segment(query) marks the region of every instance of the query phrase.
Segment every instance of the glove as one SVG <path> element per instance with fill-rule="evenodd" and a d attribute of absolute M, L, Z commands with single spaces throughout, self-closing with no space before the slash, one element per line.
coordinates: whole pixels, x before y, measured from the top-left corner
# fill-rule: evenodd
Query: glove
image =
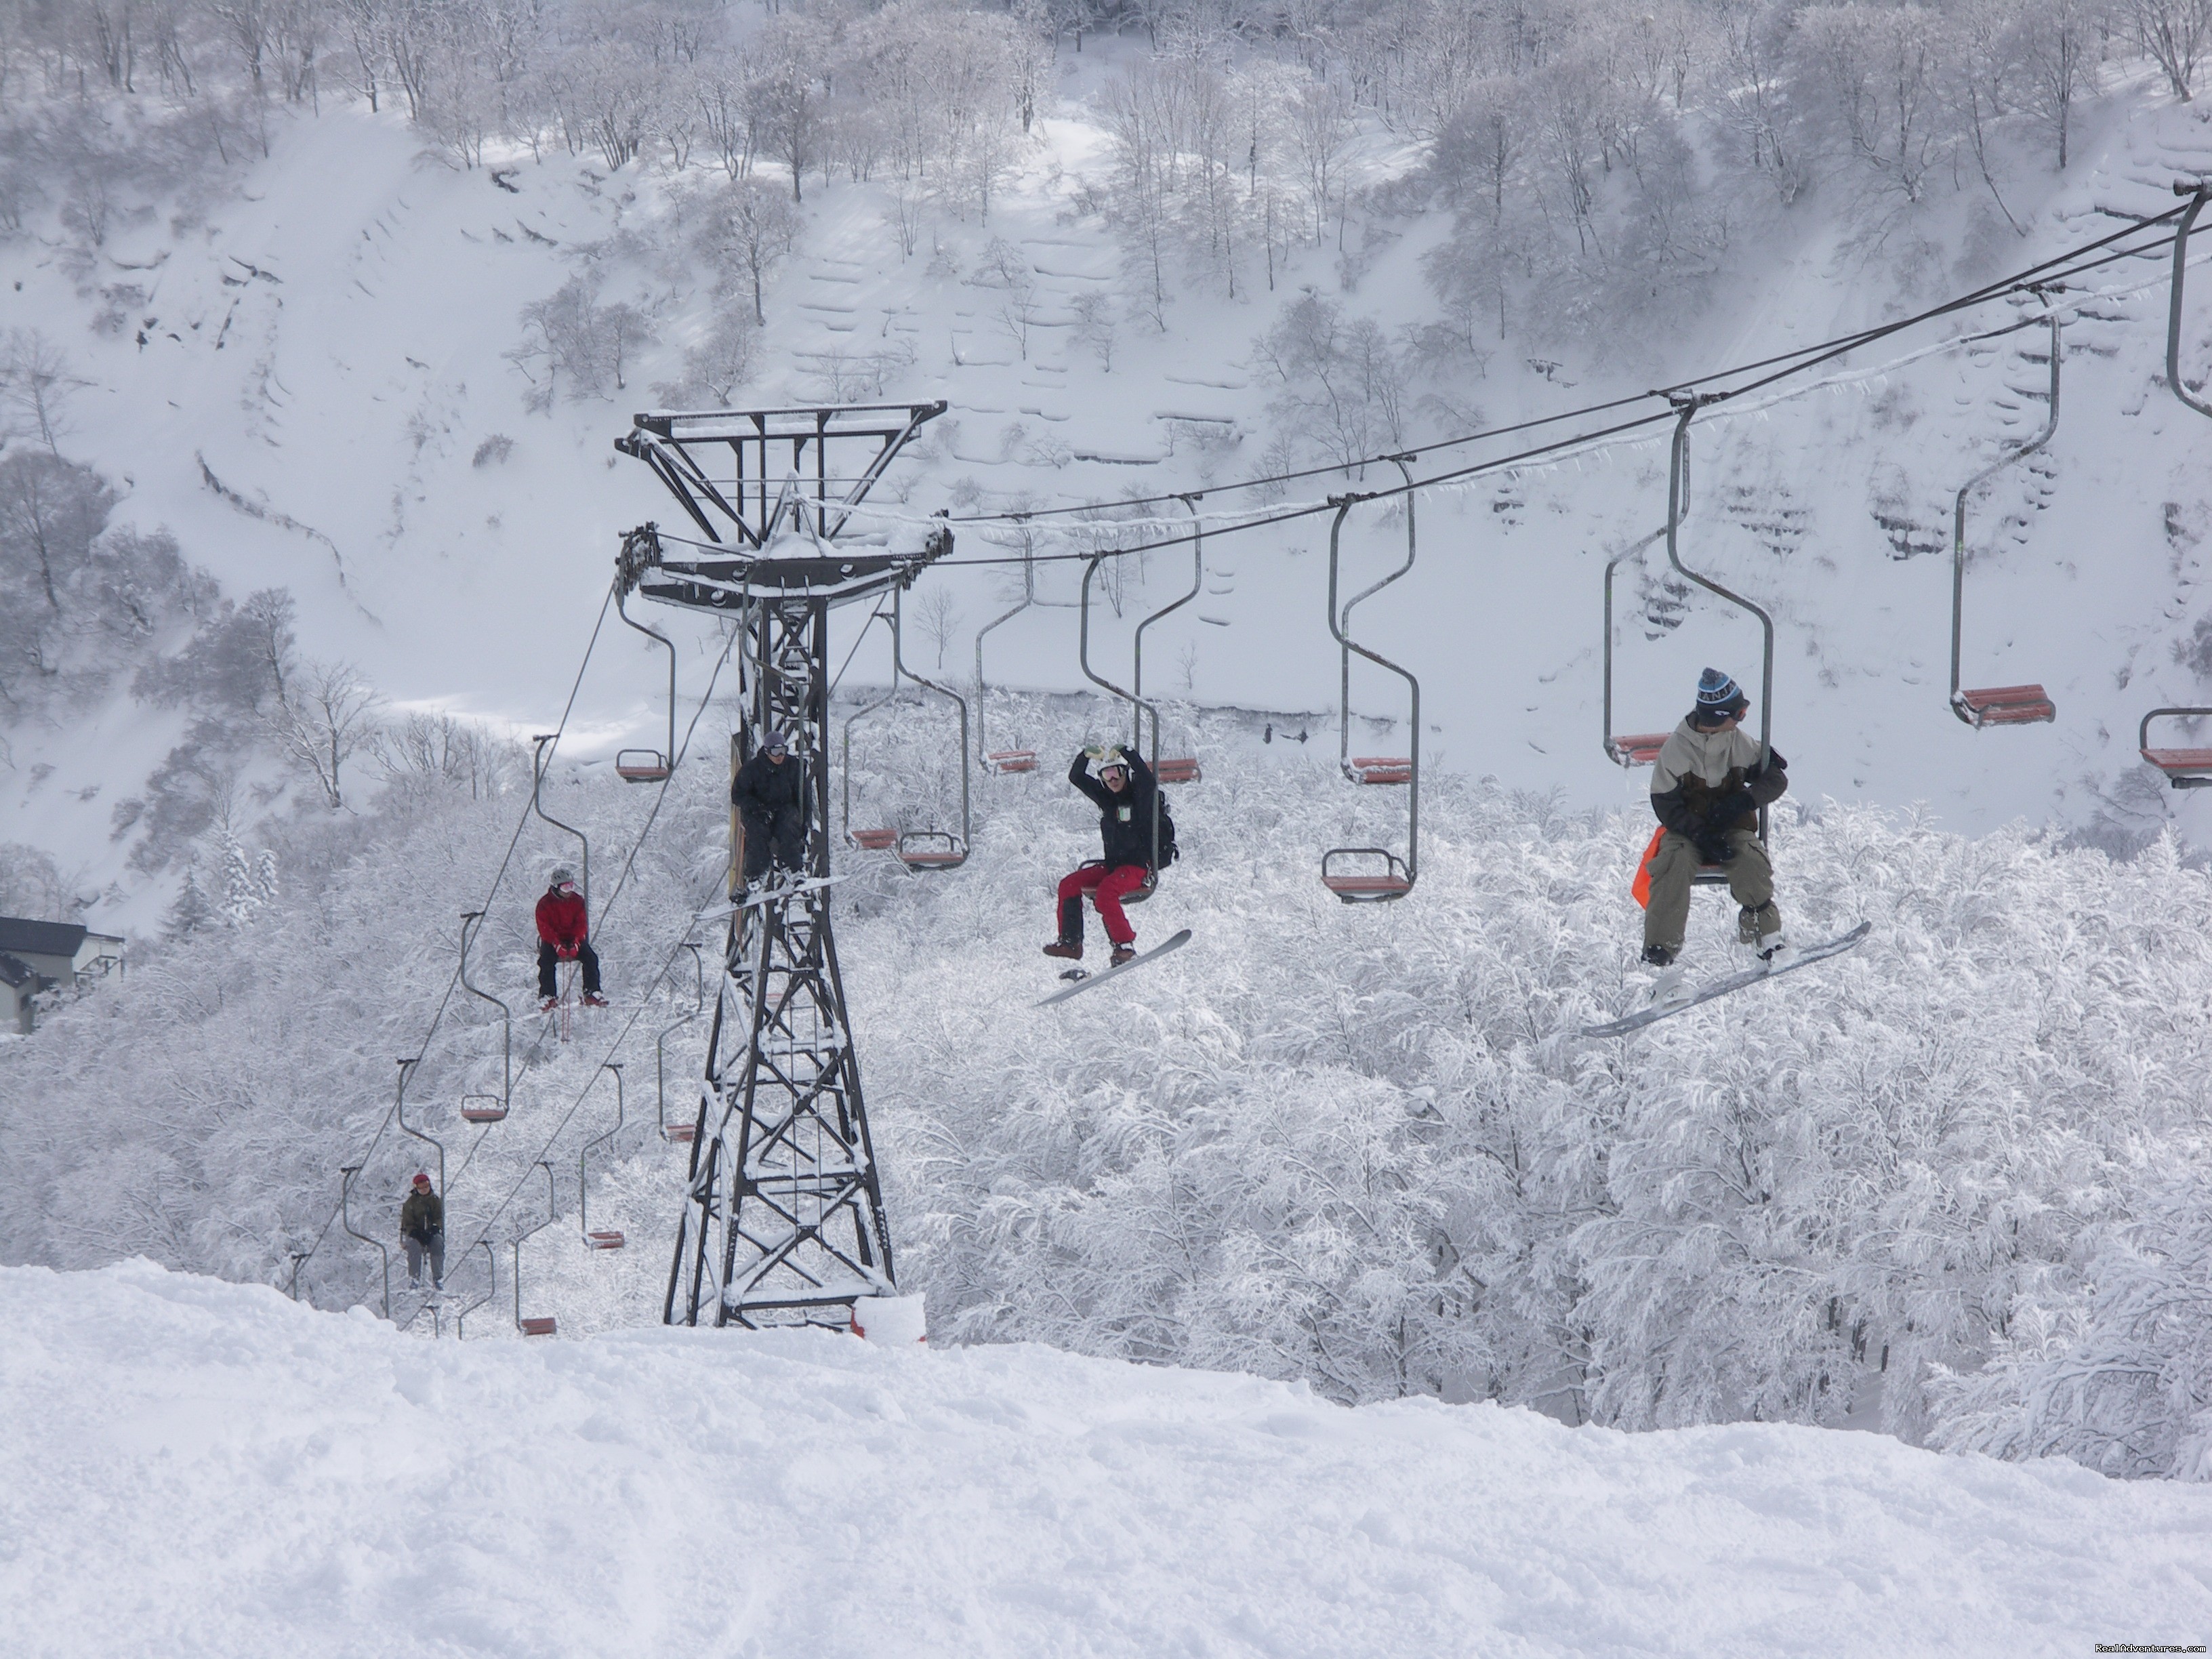
<path fill-rule="evenodd" d="M 1105 751 L 1099 744 L 1086 744 L 1081 750 L 1082 757 L 1094 762 L 1103 758 Z"/>
<path fill-rule="evenodd" d="M 1697 838 L 1695 842 L 1701 862 L 1705 865 L 1724 865 L 1731 861 L 1735 855 L 1735 850 L 1724 836 L 1717 832 L 1710 832 Z"/>
<path fill-rule="evenodd" d="M 1709 808 L 1706 817 L 1707 825 L 1723 830 L 1745 816 L 1756 811 L 1757 803 L 1747 789 L 1740 789 L 1716 799 Z"/>

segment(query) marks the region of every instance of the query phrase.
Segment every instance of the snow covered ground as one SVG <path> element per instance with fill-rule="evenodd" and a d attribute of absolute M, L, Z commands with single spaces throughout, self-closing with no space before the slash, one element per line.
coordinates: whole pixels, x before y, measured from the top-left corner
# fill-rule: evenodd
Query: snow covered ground
<path fill-rule="evenodd" d="M 1346 1410 L 1280 1383 L 1080 1358 L 1033 1346 L 889 1350 L 827 1333 L 629 1333 L 576 1343 L 420 1344 L 366 1316 L 313 1312 L 269 1290 L 167 1273 L 140 1261 L 88 1274 L 0 1269 L 0 1628 L 17 1656 L 1328 1656 L 2088 1654 L 2095 1643 L 2199 1644 L 2212 1633 L 2212 1492 L 2200 1486 L 2111 1482 L 2062 1462 L 2018 1466 L 1914 1451 L 1881 1437 L 1757 1425 L 1628 1435 L 1563 1426 L 1532 1413 L 1420 1401 Z"/>

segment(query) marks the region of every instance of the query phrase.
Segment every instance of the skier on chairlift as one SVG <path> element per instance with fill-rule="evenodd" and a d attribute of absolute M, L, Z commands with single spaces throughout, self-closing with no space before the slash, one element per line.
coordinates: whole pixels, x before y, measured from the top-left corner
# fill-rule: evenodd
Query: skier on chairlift
<path fill-rule="evenodd" d="M 1140 755 L 1116 747 L 1087 746 L 1076 756 L 1067 774 L 1069 782 L 1100 808 L 1103 862 L 1086 864 L 1065 878 L 1057 887 L 1059 937 L 1042 949 L 1047 956 L 1079 961 L 1084 954 L 1084 896 L 1090 893 L 1112 945 L 1110 966 L 1119 967 L 1135 957 L 1134 932 L 1122 908 L 1122 897 L 1143 886 L 1152 872 L 1157 781 Z M 1164 863 L 1173 857 L 1172 834 L 1163 815 L 1160 855 Z M 1094 758 L 1100 763 L 1095 778 L 1089 769 Z"/>
<path fill-rule="evenodd" d="M 808 826 L 808 796 L 803 764 L 789 757 L 789 739 L 782 731 L 770 731 L 760 748 L 739 769 L 731 788 L 731 800 L 742 817 L 744 853 L 742 883 L 748 891 L 767 877 L 771 888 L 781 880 L 797 881 L 804 876 Z"/>
<path fill-rule="evenodd" d="M 441 1289 L 444 1252 L 441 1199 L 434 1193 L 428 1172 L 417 1171 L 412 1179 L 410 1193 L 401 1206 L 398 1225 L 405 1252 L 410 1287 L 419 1288 L 426 1260 L 429 1267 L 434 1289 Z"/>
<path fill-rule="evenodd" d="M 556 969 L 559 962 L 574 960 L 581 965 L 584 1004 L 596 1008 L 609 1006 L 601 991 L 599 958 L 589 942 L 586 901 L 577 890 L 573 872 L 562 866 L 552 872 L 548 890 L 538 902 L 534 916 L 540 939 L 538 956 L 538 985 L 542 1011 L 550 1012 L 559 1005 Z"/>
<path fill-rule="evenodd" d="M 1700 866 L 1724 869 L 1730 890 L 1739 904 L 1738 938 L 1771 967 L 1781 965 L 1789 949 L 1773 897 L 1772 868 L 1758 832 L 1758 811 L 1782 796 L 1789 787 L 1784 758 L 1741 730 L 1749 702 L 1729 675 L 1709 666 L 1701 674 L 1694 707 L 1669 735 L 1656 757 L 1650 787 L 1653 811 L 1665 830 L 1650 861 L 1643 962 L 1663 970 L 1672 967 L 1684 944 L 1692 881 Z"/>

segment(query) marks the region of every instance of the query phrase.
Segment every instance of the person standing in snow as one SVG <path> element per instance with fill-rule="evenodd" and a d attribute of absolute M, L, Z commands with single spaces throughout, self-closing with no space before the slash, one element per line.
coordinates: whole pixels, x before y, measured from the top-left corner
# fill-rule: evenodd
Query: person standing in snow
<path fill-rule="evenodd" d="M 534 918 L 539 936 L 538 980 L 543 1012 L 558 1006 L 556 966 L 560 961 L 574 960 L 580 963 L 586 1006 L 605 1007 L 608 1001 L 601 994 L 599 962 L 587 938 L 588 924 L 586 902 L 576 888 L 573 872 L 562 866 L 552 872 L 548 890 L 537 904 Z"/>
<path fill-rule="evenodd" d="M 1665 832 L 1650 863 L 1643 961 L 1662 969 L 1673 964 L 1684 943 L 1692 880 L 1701 866 L 1725 870 L 1730 890 L 1739 904 L 1739 939 L 1771 963 L 1786 946 L 1774 894 L 1771 863 L 1758 834 L 1758 810 L 1784 795 L 1788 787 L 1785 760 L 1741 730 L 1749 702 L 1729 675 L 1708 666 L 1700 676 L 1695 706 L 1670 734 L 1656 757 L 1650 788 L 1653 810 Z"/>
<path fill-rule="evenodd" d="M 1122 908 L 1122 897 L 1143 886 L 1152 871 L 1153 823 L 1158 783 L 1141 756 L 1116 746 L 1103 750 L 1087 746 L 1076 756 L 1067 774 L 1069 782 L 1100 808 L 1103 862 L 1085 865 L 1061 880 L 1058 889 L 1058 939 L 1042 948 L 1045 955 L 1079 961 L 1084 954 L 1084 896 L 1090 894 L 1112 944 L 1110 966 L 1120 966 L 1135 956 L 1134 932 Z M 1097 777 L 1090 774 L 1091 759 L 1100 761 Z"/>
<path fill-rule="evenodd" d="M 399 1210 L 399 1230 L 404 1248 L 410 1287 L 420 1288 L 423 1262 L 427 1255 L 434 1288 L 441 1289 L 444 1247 L 441 1198 L 433 1191 L 431 1179 L 426 1171 L 419 1171 L 413 1176 L 412 1189 Z"/>
<path fill-rule="evenodd" d="M 778 878 L 799 878 L 804 873 L 809 817 L 806 778 L 801 763 L 789 757 L 789 739 L 782 731 L 770 731 L 760 748 L 739 769 L 732 786 L 731 799 L 742 818 L 744 852 L 742 881 L 747 890 L 769 874 L 772 862 Z"/>

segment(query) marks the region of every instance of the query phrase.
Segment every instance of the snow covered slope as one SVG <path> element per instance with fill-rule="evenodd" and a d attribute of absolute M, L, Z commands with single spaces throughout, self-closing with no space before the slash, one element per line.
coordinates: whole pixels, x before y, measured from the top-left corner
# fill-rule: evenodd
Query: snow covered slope
<path fill-rule="evenodd" d="M 605 176 L 558 153 L 492 177 L 429 162 L 404 125 L 337 106 L 275 127 L 270 158 L 202 196 L 126 216 L 85 259 L 32 238 L 0 250 L 12 319 L 44 329 L 87 380 L 63 444 L 126 488 L 124 520 L 171 528 L 234 597 L 280 581 L 299 595 L 303 649 L 357 660 L 393 700 L 544 730 L 561 704 L 623 527 L 680 515 L 643 470 L 609 447 L 723 304 L 682 242 L 682 207 L 650 169 Z M 2202 806 L 2160 792 L 2132 752 L 2142 709 L 2205 696 L 2184 655 L 2204 613 L 2197 561 L 2212 510 L 2197 461 L 2206 434 L 2162 389 L 2163 266 L 2154 258 L 2098 273 L 2120 297 L 2071 296 L 2064 418 L 2045 457 L 2001 479 L 1973 507 L 1966 684 L 2045 683 L 2061 711 L 2056 726 L 1970 733 L 1946 710 L 1949 492 L 2041 421 L 2036 331 L 1873 374 L 1889 346 L 1844 367 L 1860 378 L 1750 416 L 1719 410 L 1700 423 L 1691 561 L 1768 603 L 1778 617 L 1776 735 L 1806 795 L 1934 804 L 1949 826 L 1972 832 L 2025 812 L 2137 837 L 2172 813 L 2192 833 Z M 1419 264 L 1446 228 L 1438 210 L 1355 225 L 1350 252 L 1308 246 L 1270 291 L 1176 295 L 1162 334 L 1124 313 L 1110 365 L 1075 325 L 1079 296 L 1119 293 L 1123 250 L 1079 188 L 1107 171 L 1105 136 L 1071 94 L 982 224 L 941 211 L 903 258 L 878 185 L 811 189 L 797 253 L 772 278 L 764 352 L 744 399 L 945 398 L 952 407 L 877 495 L 889 513 L 968 512 L 1212 486 L 1208 513 L 1252 505 L 1218 485 L 1271 470 L 1272 391 L 1251 343 L 1308 289 L 1391 328 L 1435 315 Z M 1361 633 L 1425 675 L 1432 759 L 1596 805 L 1641 790 L 1601 752 L 1597 604 L 1601 561 L 1661 518 L 1664 446 L 1649 439 L 1581 461 L 1424 495 L 1421 568 L 1364 611 Z M 1705 312 L 1582 340 L 1565 367 L 1507 356 L 1428 388 L 1494 422 L 1541 416 L 1826 337 L 1973 285 L 2172 205 L 2170 180 L 2212 167 L 2202 110 L 2166 105 L 2142 82 L 2102 101 L 2068 174 L 2023 180 L 2029 236 L 1978 237 L 1965 200 L 1917 220 L 1880 259 L 1819 199 L 1758 228 Z M 1154 630 L 1155 683 L 1204 701 L 1314 710 L 1333 702 L 1334 653 L 1323 627 L 1325 520 L 1211 540 L 1204 600 Z M 123 873 L 106 817 L 173 738 L 161 720 L 88 709 L 82 726 L 15 735 L 11 831 L 85 867 L 89 889 Z M 1698 596 L 1684 611 L 1655 552 L 1624 577 L 1616 728 L 1663 726 L 1707 660 L 1756 673 L 1757 631 Z M 618 394 L 528 414 L 519 312 L 580 271 L 655 317 L 659 335 Z M 570 729 L 573 755 L 605 754 L 655 725 L 652 647 L 621 635 L 596 658 Z M 992 635 L 995 681 L 1078 685 L 1070 614 L 1047 609 Z M 971 565 L 932 576 L 954 596 L 945 667 L 964 666 L 976 628 L 1006 605 L 1004 566 Z M 1396 554 L 1403 522 L 1369 507 L 1347 523 L 1347 556 L 1360 586 Z M 1160 555 L 1129 602 L 1151 608 L 1182 589 L 1188 565 Z M 963 532 L 960 557 L 1006 557 L 1017 538 L 979 526 Z M 997 243 L 1034 284 L 1012 321 Z M 1377 138 L 1361 163 L 1378 178 L 1419 159 Z M 1402 719 L 1381 678 L 1354 681 L 1367 713 Z M 1091 91 L 1115 54 L 1097 44 L 1065 92 Z M 1041 597 L 1072 603 L 1075 566 L 1046 567 Z M 1425 472 L 1498 453 L 1481 446 L 1425 453 Z M 1416 447 L 1454 429 L 1432 407 L 1413 422 Z M 1127 652 L 1126 615 L 1093 649 L 1109 664 Z M 689 674 L 704 673 L 696 631 L 679 626 Z M 872 645 L 851 671 L 856 682 L 884 674 Z M 1289 487 L 1294 501 L 1342 486 L 1325 478 Z M 1042 532 L 1036 550 L 1067 555 L 1077 544 Z"/>
<path fill-rule="evenodd" d="M 421 1345 L 365 1316 L 313 1313 L 276 1294 L 130 1263 L 91 1274 L 1 1269 L 0 1625 L 15 1655 L 742 1656 L 1361 1656 L 2083 1654 L 2096 1642 L 2200 1642 L 2212 1629 L 2203 1562 L 2212 1494 L 2202 1486 L 2109 1482 L 2063 1462 L 2013 1466 L 1915 1452 L 1882 1437 L 1755 1425 L 1631 1436 L 1565 1427 L 1530 1413 L 1418 1401 L 1347 1411 L 1281 1384 L 1081 1359 L 1034 1347 L 890 1351 L 825 1333 L 636 1333 L 575 1344 Z"/>

